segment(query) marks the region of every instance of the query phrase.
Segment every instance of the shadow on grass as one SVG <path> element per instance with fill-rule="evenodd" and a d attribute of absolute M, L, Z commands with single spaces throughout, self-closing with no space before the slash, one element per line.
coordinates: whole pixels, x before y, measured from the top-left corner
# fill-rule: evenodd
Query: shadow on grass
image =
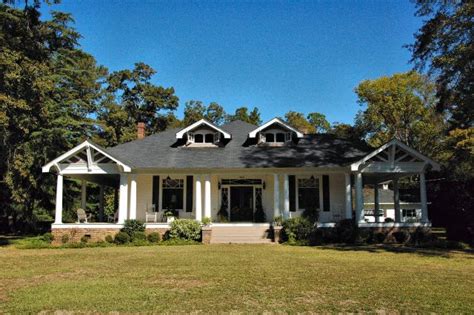
<path fill-rule="evenodd" d="M 415 254 L 423 256 L 439 257 L 450 258 L 450 254 L 457 252 L 465 253 L 470 254 L 474 254 L 473 250 L 446 249 L 430 248 L 409 247 L 400 245 L 388 245 L 384 244 L 376 245 L 330 245 L 316 246 L 321 249 L 326 249 L 344 251 L 363 251 L 373 253 L 382 253 L 386 252 L 397 253 L 404 253 Z M 469 259 L 474 259 L 474 255 L 472 255 Z"/>
<path fill-rule="evenodd" d="M 26 236 L 20 235 L 22 236 L 16 235 L 0 235 L 0 247 L 3 247 L 11 245 L 15 243 L 15 241 L 17 241 L 26 238 L 31 236 Z"/>

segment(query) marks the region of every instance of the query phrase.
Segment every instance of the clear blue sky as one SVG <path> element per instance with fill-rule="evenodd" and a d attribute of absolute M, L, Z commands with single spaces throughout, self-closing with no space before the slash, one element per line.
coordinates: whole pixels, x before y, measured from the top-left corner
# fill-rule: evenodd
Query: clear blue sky
<path fill-rule="evenodd" d="M 131 68 L 135 62 L 143 61 L 158 71 L 153 83 L 174 87 L 180 99 L 178 116 L 182 116 L 185 101 L 193 99 L 208 103 L 215 100 L 231 113 L 239 106 L 259 107 L 264 120 L 283 115 L 289 110 L 307 113 L 316 111 L 325 114 L 330 122 L 338 121 L 352 123 L 356 112 L 360 109 L 353 91 L 360 81 L 409 70 L 410 53 L 402 45 L 413 42 L 413 33 L 421 26 L 421 20 L 414 16 L 414 5 L 408 1 L 311 1 L 306 2 L 272 1 L 208 1 L 202 2 L 174 1 L 81 1 L 63 0 L 62 4 L 51 8 L 72 13 L 76 21 L 75 26 L 84 37 L 81 41 L 83 49 L 95 56 L 98 62 L 112 70 Z M 50 9 L 44 5 L 43 13 Z"/>

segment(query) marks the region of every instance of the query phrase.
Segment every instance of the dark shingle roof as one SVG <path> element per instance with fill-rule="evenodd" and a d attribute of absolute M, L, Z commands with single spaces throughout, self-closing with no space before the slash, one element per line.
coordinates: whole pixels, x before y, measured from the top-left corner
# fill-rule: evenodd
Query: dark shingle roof
<path fill-rule="evenodd" d="M 133 168 L 257 168 L 280 167 L 330 167 L 345 166 L 365 156 L 371 150 L 363 144 L 337 138 L 333 135 L 321 134 L 307 135 L 295 145 L 278 147 L 246 146 L 247 134 L 257 126 L 241 121 L 235 121 L 220 127 L 232 135 L 232 139 L 223 147 L 177 147 L 172 145 L 176 143 L 176 133 L 181 129 L 172 129 L 149 136 L 141 140 L 137 140 L 106 149 L 108 152 Z"/>

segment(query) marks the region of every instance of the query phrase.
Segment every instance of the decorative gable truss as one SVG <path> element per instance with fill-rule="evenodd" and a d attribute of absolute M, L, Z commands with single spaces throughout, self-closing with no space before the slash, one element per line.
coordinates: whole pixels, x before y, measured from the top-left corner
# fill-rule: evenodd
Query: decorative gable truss
<path fill-rule="evenodd" d="M 43 173 L 50 172 L 53 165 L 60 174 L 118 174 L 122 172 L 131 172 L 131 168 L 117 159 L 113 157 L 102 148 L 87 140 L 84 142 L 42 167 Z"/>
<path fill-rule="evenodd" d="M 297 138 L 302 138 L 305 136 L 301 132 L 284 122 L 281 119 L 277 118 L 273 118 L 273 119 L 269 121 L 257 128 L 251 131 L 248 135 L 249 138 L 254 138 L 259 137 L 259 140 L 263 140 L 263 136 L 261 132 L 262 131 L 272 126 L 272 125 L 276 125 L 279 126 L 288 131 L 287 135 L 288 133 L 290 136 L 292 132 L 293 133 L 295 134 Z M 284 137 L 290 137 L 288 135 Z"/>
<path fill-rule="evenodd" d="M 440 170 L 440 165 L 434 161 L 399 141 L 395 139 L 377 149 L 360 160 L 351 165 L 351 171 L 359 171 L 363 173 L 419 173 L 424 171 L 429 165 L 435 170 Z"/>

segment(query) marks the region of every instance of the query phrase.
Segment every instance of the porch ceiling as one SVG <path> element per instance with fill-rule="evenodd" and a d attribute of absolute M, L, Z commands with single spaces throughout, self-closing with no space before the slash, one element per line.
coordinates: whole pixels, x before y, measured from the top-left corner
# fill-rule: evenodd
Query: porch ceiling
<path fill-rule="evenodd" d="M 364 184 L 375 185 L 373 184 L 378 184 L 389 181 L 406 176 L 410 176 L 416 174 L 414 173 L 394 173 L 390 174 L 384 173 L 363 173 L 363 176 Z"/>
<path fill-rule="evenodd" d="M 120 175 L 116 174 L 73 174 L 69 175 L 65 175 L 65 177 L 78 179 L 88 181 L 86 182 L 91 182 L 99 185 L 103 185 L 111 187 L 118 188 L 120 183 Z"/>

